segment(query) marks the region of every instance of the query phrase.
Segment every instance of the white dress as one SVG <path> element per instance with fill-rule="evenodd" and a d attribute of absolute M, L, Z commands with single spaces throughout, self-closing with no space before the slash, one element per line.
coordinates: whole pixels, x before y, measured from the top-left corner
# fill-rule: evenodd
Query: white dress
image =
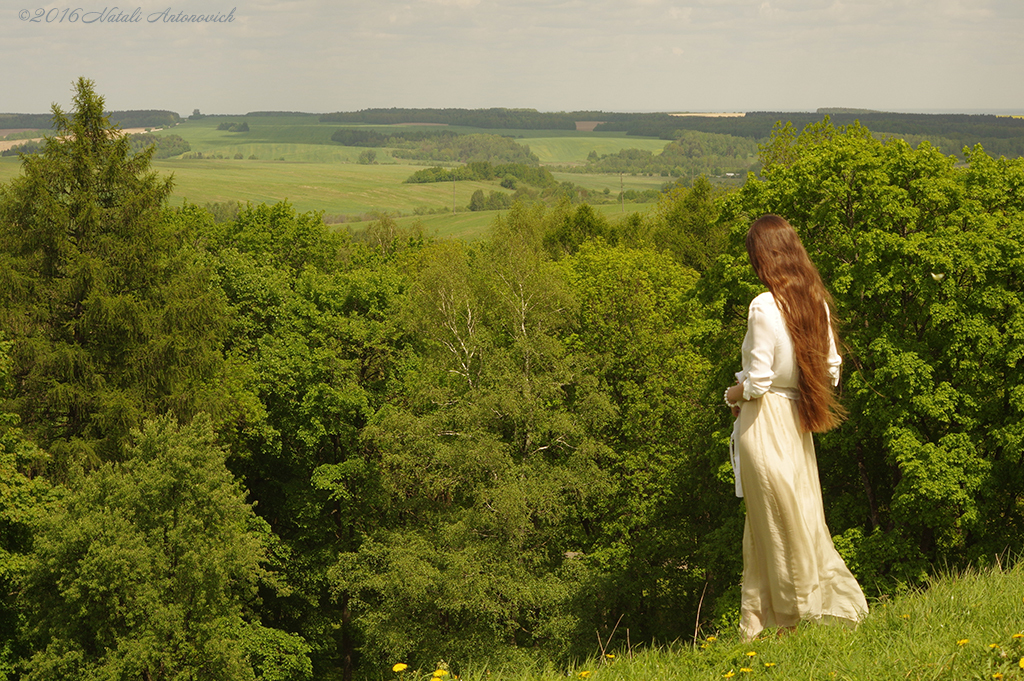
<path fill-rule="evenodd" d="M 755 298 L 749 306 L 747 331 L 742 348 L 742 371 L 736 375 L 743 385 L 744 399 L 735 429 L 741 482 L 747 510 L 743 542 L 744 559 L 740 630 L 745 641 L 753 638 L 765 627 L 797 625 L 800 621 L 836 618 L 854 625 L 868 613 L 864 594 L 834 547 L 823 513 L 822 498 L 812 435 L 800 429 L 798 409 L 798 371 L 792 341 L 770 291 Z M 834 386 L 838 383 L 841 360 L 830 337 L 829 370 Z"/>

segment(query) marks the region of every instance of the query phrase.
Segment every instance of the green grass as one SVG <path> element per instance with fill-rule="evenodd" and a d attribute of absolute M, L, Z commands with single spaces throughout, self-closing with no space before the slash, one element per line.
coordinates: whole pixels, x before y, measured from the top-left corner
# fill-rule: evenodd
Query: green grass
<path fill-rule="evenodd" d="M 627 630 L 617 630 L 605 652 L 615 657 L 602 656 L 597 649 L 592 660 L 568 669 L 544 668 L 461 669 L 458 660 L 447 660 L 464 681 L 581 681 L 701 681 L 730 678 L 735 681 L 808 679 L 825 681 L 960 680 L 1024 680 L 1024 562 L 1011 569 L 989 569 L 933 579 L 928 588 L 873 603 L 867 619 L 854 631 L 840 625 L 802 624 L 796 633 L 779 637 L 771 630 L 752 643 L 742 643 L 734 632 L 707 632 L 696 641 L 680 641 L 671 646 L 652 647 L 634 642 L 627 648 Z M 399 681 L 424 681 L 433 670 L 406 673 Z M 380 678 L 398 676 L 385 669 Z"/>
<path fill-rule="evenodd" d="M 21 164 L 20 159 L 16 156 L 9 156 L 7 157 L 0 157 L 0 182 L 8 182 L 13 178 L 21 174 Z"/>
<path fill-rule="evenodd" d="M 405 184 L 404 180 L 417 168 L 409 165 L 372 165 L 204 159 L 154 161 L 153 167 L 162 174 L 173 173 L 175 185 L 172 205 L 186 201 L 201 205 L 208 202 L 272 203 L 287 199 L 298 211 L 322 210 L 329 214 L 360 214 L 374 212 L 412 213 L 418 208 L 429 210 L 453 208 L 453 187 L 451 183 Z M 474 190 L 494 191 L 497 187 L 493 182 L 455 182 L 454 203 L 459 210 L 467 206 Z"/>
<path fill-rule="evenodd" d="M 657 154 L 661 152 L 669 141 L 654 138 L 638 137 L 627 137 L 618 133 L 613 136 L 605 136 L 609 133 L 577 133 L 573 136 L 527 137 L 516 141 L 528 146 L 533 153 L 537 155 L 542 164 L 564 164 L 585 163 L 591 151 L 596 151 L 598 155 L 614 154 L 623 149 L 632 148 L 647 150 Z"/>

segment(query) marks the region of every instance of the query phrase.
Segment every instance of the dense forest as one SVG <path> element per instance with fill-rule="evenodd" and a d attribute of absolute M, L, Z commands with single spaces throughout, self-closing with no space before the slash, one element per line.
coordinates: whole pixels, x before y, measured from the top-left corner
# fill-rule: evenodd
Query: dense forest
<path fill-rule="evenodd" d="M 576 130 L 576 119 L 573 115 L 562 113 L 545 113 L 530 109 L 493 108 L 489 109 L 414 109 L 393 108 L 389 109 L 369 109 L 352 112 L 337 112 L 321 115 L 318 119 L 322 122 L 353 124 L 393 125 L 414 123 L 419 124 L 437 124 L 475 127 L 489 129 L 560 130 Z"/>
<path fill-rule="evenodd" d="M 850 418 L 817 442 L 827 519 L 841 553 L 873 599 L 919 583 L 930 571 L 1018 555 L 1024 546 L 1024 160 L 997 159 L 975 146 L 962 164 L 930 145 L 878 138 L 860 124 L 780 130 L 759 152 L 763 170 L 736 191 L 721 193 L 703 178 L 665 193 L 654 210 L 611 223 L 585 203 L 515 203 L 478 243 L 427 238 L 384 217 L 360 235 L 328 229 L 319 213 L 297 213 L 289 204 L 249 205 L 224 222 L 199 206 L 168 207 L 171 182 L 151 170 L 152 148 L 134 153 L 127 138 L 114 135 L 90 81 L 79 80 L 71 113 L 54 106 L 55 134 L 0 195 L 0 679 L 340 679 L 385 677 L 394 663 L 447 668 L 530 659 L 560 664 L 594 652 L 594 638 L 628 630 L 633 641 L 664 642 L 736 626 L 743 508 L 734 495 L 726 448 L 731 418 L 720 397 L 737 367 L 748 302 L 760 291 L 741 244 L 751 218 L 774 211 L 792 220 L 835 296 L 845 362 L 840 394 Z"/>
<path fill-rule="evenodd" d="M 837 126 L 862 124 L 878 136 L 904 138 L 915 146 L 926 139 L 947 154 L 963 158 L 962 150 L 981 144 L 990 154 L 1017 157 L 1024 155 L 1024 118 L 1007 116 L 955 114 L 910 114 L 875 112 L 828 112 L 823 110 L 815 113 L 785 112 L 749 112 L 739 117 L 675 116 L 663 113 L 620 116 L 596 127 L 595 131 L 620 131 L 631 135 L 657 137 L 668 140 L 678 139 L 684 130 L 725 135 L 760 141 L 767 139 L 778 126 L 789 125 L 798 130 L 821 121 L 824 117 Z"/>
<path fill-rule="evenodd" d="M 124 128 L 142 128 L 149 127 L 154 128 L 172 126 L 181 121 L 180 116 L 174 112 L 163 110 L 131 110 L 127 111 L 113 111 L 105 113 L 111 124 Z M 46 130 L 53 128 L 54 122 L 51 114 L 24 114 L 0 113 L 0 129 L 28 128 Z"/>

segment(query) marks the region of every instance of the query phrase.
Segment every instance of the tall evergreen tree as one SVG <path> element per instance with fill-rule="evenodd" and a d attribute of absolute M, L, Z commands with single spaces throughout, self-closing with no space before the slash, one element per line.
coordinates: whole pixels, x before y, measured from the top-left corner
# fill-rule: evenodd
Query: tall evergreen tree
<path fill-rule="evenodd" d="M 23 158 L 23 174 L 0 189 L 0 320 L 14 339 L 15 391 L 7 406 L 21 415 L 27 434 L 53 453 L 58 463 L 89 462 L 120 456 L 127 433 L 147 415 L 169 412 L 188 419 L 197 408 L 204 382 L 218 367 L 218 330 L 224 315 L 220 297 L 208 283 L 209 274 L 200 253 L 190 246 L 180 222 L 163 219 L 171 182 L 150 169 L 152 150 L 133 155 L 127 138 L 103 116 L 103 98 L 95 94 L 92 82 L 83 78 L 75 83 L 75 110 L 70 115 L 53 105 L 54 132 L 39 155 Z"/>

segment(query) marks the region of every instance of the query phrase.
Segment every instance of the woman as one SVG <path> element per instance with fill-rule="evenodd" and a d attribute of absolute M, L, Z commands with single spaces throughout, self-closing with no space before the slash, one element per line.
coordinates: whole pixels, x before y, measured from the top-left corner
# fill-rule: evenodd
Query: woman
<path fill-rule="evenodd" d="M 824 515 L 812 434 L 836 427 L 842 414 L 831 389 L 838 384 L 841 359 L 836 350 L 836 336 L 829 311 L 830 297 L 792 225 L 777 215 L 764 215 L 750 226 L 746 240 L 748 255 L 757 276 L 770 290 L 757 296 L 749 306 L 747 331 L 742 346 L 742 371 L 736 374 L 737 384 L 727 389 L 724 396 L 735 417 L 734 444 L 738 456 L 737 493 L 745 496 L 747 513 L 743 541 L 744 562 L 740 629 L 744 640 L 755 638 L 765 627 L 795 628 L 800 621 L 838 618 L 854 625 L 867 614 L 867 604 L 860 587 L 833 546 Z"/>

